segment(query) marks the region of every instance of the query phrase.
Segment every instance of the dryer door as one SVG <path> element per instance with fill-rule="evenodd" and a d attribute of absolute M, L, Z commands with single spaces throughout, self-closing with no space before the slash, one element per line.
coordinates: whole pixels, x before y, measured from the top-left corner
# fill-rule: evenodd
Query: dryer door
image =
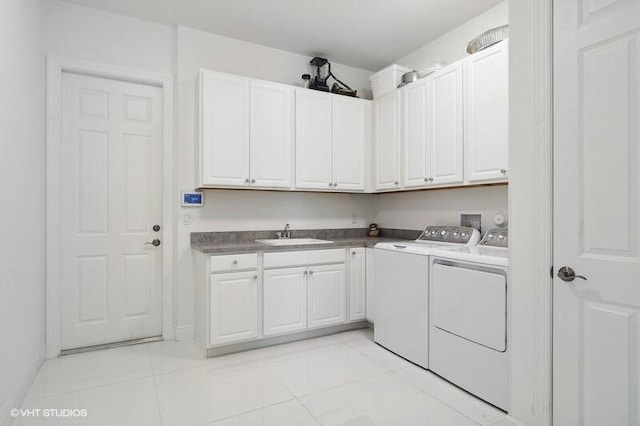
<path fill-rule="evenodd" d="M 431 318 L 434 327 L 494 350 L 502 352 L 506 351 L 507 327 L 507 288 L 506 273 L 502 270 L 485 267 L 435 260 L 432 267 Z"/>

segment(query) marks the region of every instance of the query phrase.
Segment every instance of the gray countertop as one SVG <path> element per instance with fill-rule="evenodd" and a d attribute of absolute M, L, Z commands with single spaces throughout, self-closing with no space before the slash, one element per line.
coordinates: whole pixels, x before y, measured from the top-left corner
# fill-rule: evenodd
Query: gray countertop
<path fill-rule="evenodd" d="M 409 239 L 403 238 L 377 237 L 378 238 L 366 237 L 331 238 L 332 244 L 312 244 L 296 245 L 278 246 L 270 245 L 253 241 L 231 242 L 212 242 L 208 241 L 196 242 L 192 242 L 191 247 L 204 253 L 211 254 L 233 254 L 253 252 L 277 252 L 307 250 L 355 247 L 374 247 L 378 242 L 401 241 L 409 241 Z"/>

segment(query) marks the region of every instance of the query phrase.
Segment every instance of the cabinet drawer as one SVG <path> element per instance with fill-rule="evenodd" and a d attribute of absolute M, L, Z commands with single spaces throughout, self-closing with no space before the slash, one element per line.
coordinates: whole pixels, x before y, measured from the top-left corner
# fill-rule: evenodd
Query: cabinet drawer
<path fill-rule="evenodd" d="M 257 257 L 257 253 L 251 253 L 249 254 L 223 255 L 210 257 L 210 271 L 214 272 L 233 271 L 240 270 L 257 269 L 258 262 Z"/>
<path fill-rule="evenodd" d="M 287 252 L 269 253 L 264 253 L 264 268 L 277 268 L 286 267 L 305 266 L 318 264 L 341 263 L 345 263 L 345 249 L 328 249 L 326 250 L 314 250 Z"/>

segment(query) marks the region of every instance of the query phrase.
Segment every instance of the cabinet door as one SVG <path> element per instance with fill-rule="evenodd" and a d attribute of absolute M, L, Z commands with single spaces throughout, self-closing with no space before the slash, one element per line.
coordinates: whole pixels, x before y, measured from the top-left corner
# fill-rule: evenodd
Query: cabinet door
<path fill-rule="evenodd" d="M 308 268 L 308 327 L 311 328 L 339 324 L 346 321 L 346 289 L 345 264 L 335 264 L 337 265 L 314 266 Z"/>
<path fill-rule="evenodd" d="M 291 184 L 291 165 L 292 143 L 293 89 L 286 86 L 264 82 L 251 82 L 251 121 L 250 154 L 250 174 L 252 187 L 271 188 L 289 188 Z"/>
<path fill-rule="evenodd" d="M 210 278 L 210 298 L 209 302 L 210 336 L 210 344 L 215 345 L 251 339 L 258 337 L 258 292 L 259 278 L 256 271 L 221 274 L 213 274 Z"/>
<path fill-rule="evenodd" d="M 400 157 L 399 130 L 399 101 L 396 93 L 388 95 L 374 101 L 374 119 L 375 123 L 374 127 L 375 141 L 375 190 L 396 189 L 400 187 L 399 176 L 399 161 Z"/>
<path fill-rule="evenodd" d="M 430 87 L 427 80 L 423 79 L 416 83 L 410 85 L 401 91 L 402 102 L 404 162 L 403 175 L 403 187 L 417 187 L 429 185 L 430 167 L 429 131 L 430 127 L 429 119 L 430 115 L 428 110 L 430 95 Z"/>
<path fill-rule="evenodd" d="M 506 179 L 508 151 L 508 42 L 504 41 L 492 47 L 466 58 L 464 65 L 465 83 L 464 91 L 465 121 L 465 179 L 470 182 Z"/>
<path fill-rule="evenodd" d="M 368 321 L 373 323 L 375 314 L 374 311 L 374 266 L 374 249 L 370 248 L 365 248 L 366 258 L 366 318 Z"/>
<path fill-rule="evenodd" d="M 365 319 L 366 315 L 366 271 L 365 248 L 351 248 L 349 256 L 349 320 L 353 321 Z"/>
<path fill-rule="evenodd" d="M 263 296 L 264 300 L 263 319 L 264 332 L 265 336 L 288 332 L 305 329 L 307 325 L 307 291 L 306 268 L 286 268 L 288 269 L 265 270 L 263 276 Z"/>
<path fill-rule="evenodd" d="M 296 93 L 296 188 L 321 189 L 326 190 L 333 187 L 331 168 L 332 168 L 331 111 L 331 95 L 307 89 L 298 89 Z"/>
<path fill-rule="evenodd" d="M 204 71 L 201 73 L 200 88 L 200 135 L 199 170 L 201 171 L 199 179 L 202 186 L 240 186 L 245 187 L 249 185 L 249 79 Z"/>
<path fill-rule="evenodd" d="M 431 173 L 429 177 L 430 184 L 451 184 L 463 182 L 463 117 L 462 74 L 462 62 L 457 62 L 431 75 L 429 79 L 430 91 L 429 103 L 430 129 Z"/>
<path fill-rule="evenodd" d="M 342 96 L 332 96 L 332 129 L 333 151 L 333 188 L 339 191 L 363 191 L 365 187 L 365 169 L 367 112 L 367 102 Z"/>

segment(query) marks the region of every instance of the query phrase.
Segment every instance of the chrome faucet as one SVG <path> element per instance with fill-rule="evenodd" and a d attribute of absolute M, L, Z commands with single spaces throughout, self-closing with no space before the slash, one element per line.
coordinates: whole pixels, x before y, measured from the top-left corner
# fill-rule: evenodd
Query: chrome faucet
<path fill-rule="evenodd" d="M 285 227 L 282 232 L 278 232 L 277 235 L 278 235 L 278 239 L 289 239 L 290 237 L 290 231 L 287 230 L 290 228 L 290 224 L 287 223 Z"/>

